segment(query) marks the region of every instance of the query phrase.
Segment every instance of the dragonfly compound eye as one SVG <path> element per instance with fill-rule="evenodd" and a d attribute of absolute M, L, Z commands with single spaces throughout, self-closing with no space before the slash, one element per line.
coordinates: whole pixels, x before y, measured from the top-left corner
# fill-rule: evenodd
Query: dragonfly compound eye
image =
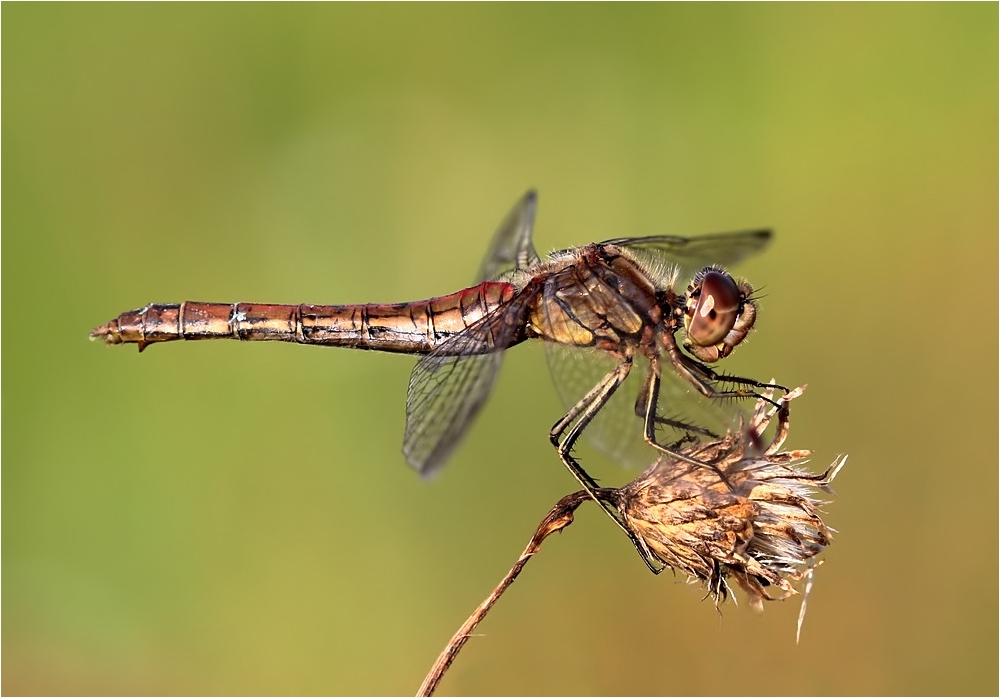
<path fill-rule="evenodd" d="M 755 319 L 755 307 L 748 297 L 752 290 L 746 283 L 738 285 L 729 274 L 715 267 L 706 267 L 697 275 L 688 289 L 685 317 L 686 338 L 683 345 L 696 357 L 709 363 L 725 357 L 743 340 L 751 328 Z"/>

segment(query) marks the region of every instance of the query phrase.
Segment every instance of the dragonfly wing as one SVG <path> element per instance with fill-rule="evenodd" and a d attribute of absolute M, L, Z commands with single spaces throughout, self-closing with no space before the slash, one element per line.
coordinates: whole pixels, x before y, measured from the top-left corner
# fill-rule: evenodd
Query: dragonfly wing
<path fill-rule="evenodd" d="M 411 374 L 407 398 L 407 419 L 403 450 L 408 462 L 422 474 L 431 474 L 443 464 L 462 438 L 488 397 L 502 362 L 502 353 L 514 340 L 520 328 L 524 308 L 531 294 L 522 294 L 490 314 L 418 361 Z M 537 193 L 530 189 L 510 211 L 495 233 L 488 252 L 476 277 L 477 281 L 498 279 L 541 262 L 532 242 L 532 234 L 537 204 Z"/>
<path fill-rule="evenodd" d="M 607 241 L 603 244 L 613 244 L 644 253 L 649 256 L 679 267 L 681 271 L 681 278 L 688 279 L 705 266 L 715 264 L 727 266 L 732 265 L 764 249 L 772 237 L 771 230 L 761 229 L 694 237 L 660 236 L 618 238 Z"/>
<path fill-rule="evenodd" d="M 432 474 L 445 462 L 459 442 L 487 398 L 500 367 L 502 352 L 470 356 L 437 356 L 430 354 L 421 358 L 412 372 L 407 397 L 407 420 L 403 451 L 409 464 L 424 475 Z"/>
<path fill-rule="evenodd" d="M 448 340 L 432 352 L 420 358 L 412 372 L 408 388 L 405 432 L 403 450 L 409 464 L 424 475 L 431 474 L 441 466 L 459 443 L 488 397 L 502 362 L 503 351 L 517 341 L 523 325 L 523 316 L 532 294 L 522 293 Z"/>
<path fill-rule="evenodd" d="M 518 202 L 506 217 L 494 235 L 489 251 L 478 273 L 476 281 L 492 280 L 512 271 L 528 268 L 541 262 L 532 242 L 532 234 L 537 205 L 537 193 L 530 189 Z"/>

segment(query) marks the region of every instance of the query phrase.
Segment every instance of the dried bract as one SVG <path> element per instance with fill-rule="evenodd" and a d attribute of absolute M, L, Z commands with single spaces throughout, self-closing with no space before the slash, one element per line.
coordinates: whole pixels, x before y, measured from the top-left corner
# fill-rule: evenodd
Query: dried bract
<path fill-rule="evenodd" d="M 622 517 L 649 551 L 667 566 L 704 583 L 718 604 L 729 592 L 728 579 L 733 579 L 744 589 L 752 606 L 760 610 L 765 600 L 785 599 L 796 591 L 792 583 L 811 575 L 816 556 L 832 541 L 832 532 L 819 515 L 818 491 L 833 493 L 829 485 L 847 458 L 840 458 L 822 474 L 811 474 L 802 468 L 811 452 L 803 450 L 780 451 L 789 430 L 789 402 L 803 393 L 801 387 L 778 400 L 779 408 L 761 400 L 745 428 L 730 433 L 717 441 L 686 446 L 683 455 L 715 465 L 728 481 L 723 483 L 718 472 L 670 457 L 661 458 L 612 498 Z M 764 432 L 773 421 L 777 425 L 772 440 L 764 445 Z"/>

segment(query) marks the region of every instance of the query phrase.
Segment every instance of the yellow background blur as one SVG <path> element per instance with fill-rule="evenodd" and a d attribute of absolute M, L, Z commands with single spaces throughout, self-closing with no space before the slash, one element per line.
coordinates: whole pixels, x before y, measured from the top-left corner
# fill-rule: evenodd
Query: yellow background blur
<path fill-rule="evenodd" d="M 727 603 L 722 620 L 699 588 L 647 572 L 629 544 L 592 506 L 546 546 L 465 649 L 440 688 L 444 694 L 912 694 L 997 692 L 998 5 L 4 5 L 2 19 L 3 693 L 411 694 L 451 633 L 504 573 L 552 503 L 575 487 L 548 444 L 547 430 L 562 413 L 539 346 L 513 350 L 483 416 L 439 478 L 421 482 L 399 454 L 410 358 L 279 344 L 208 343 L 113 349 L 86 341 L 91 328 L 147 301 L 389 302 L 447 293 L 468 285 L 499 219 L 530 185 L 542 196 L 535 238 L 541 252 L 617 236 L 775 227 L 776 243 L 738 270 L 765 289 L 757 330 L 727 369 L 810 388 L 794 409 L 791 447 L 814 449 L 817 470 L 848 452 L 827 521 L 841 531 L 819 571 L 800 647 L 794 641 L 798 600 L 769 605 L 763 615 Z M 593 457 L 585 465 L 606 482 L 622 484 L 635 475 Z"/>

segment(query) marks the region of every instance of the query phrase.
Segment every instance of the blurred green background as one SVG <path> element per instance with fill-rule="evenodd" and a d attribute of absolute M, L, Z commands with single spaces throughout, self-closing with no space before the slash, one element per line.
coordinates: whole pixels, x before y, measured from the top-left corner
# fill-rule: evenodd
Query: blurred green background
<path fill-rule="evenodd" d="M 764 225 L 777 229 L 776 244 L 738 270 L 765 288 L 757 332 L 726 368 L 810 389 L 794 410 L 790 447 L 814 449 L 817 469 L 849 453 L 827 520 L 840 531 L 818 575 L 800 647 L 794 644 L 798 600 L 768 605 L 763 615 L 727 603 L 722 620 L 699 588 L 647 572 L 629 544 L 591 506 L 545 548 L 469 643 L 440 688 L 443 694 L 995 694 L 998 689 L 997 481 L 998 5 L 4 5 L 2 26 L 3 252 L 2 630 L 3 693 L 412 694 L 446 640 L 512 563 L 545 511 L 574 485 L 548 444 L 547 430 L 562 413 L 539 346 L 511 351 L 492 401 L 441 477 L 425 483 L 406 467 L 400 451 L 410 358 L 276 344 L 210 343 L 108 348 L 86 341 L 91 328 L 147 301 L 389 302 L 443 294 L 468 285 L 497 223 L 529 185 L 541 191 L 535 242 L 544 251 L 622 235 L 694 234 Z M 623 483 L 634 475 L 593 457 L 585 463 L 603 481 Z"/>

